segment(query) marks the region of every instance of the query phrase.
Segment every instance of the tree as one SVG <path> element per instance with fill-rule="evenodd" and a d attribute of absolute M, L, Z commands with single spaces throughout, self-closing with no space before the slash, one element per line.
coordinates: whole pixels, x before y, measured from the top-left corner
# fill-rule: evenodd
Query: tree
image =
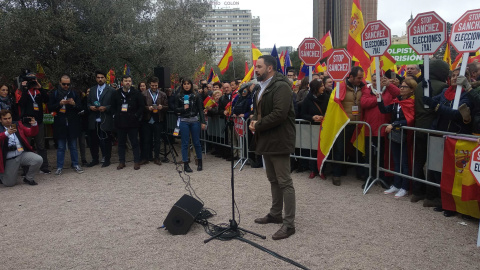
<path fill-rule="evenodd" d="M 107 70 L 114 67 L 117 72 L 117 78 L 122 75 L 123 65 L 128 64 L 135 82 L 153 73 L 153 67 L 160 65 L 170 67 L 173 72 L 185 76 L 191 76 L 197 64 L 211 57 L 211 50 L 202 29 L 195 23 L 208 11 L 209 4 L 200 0 L 186 0 L 182 1 L 168 0 L 57 0 L 5 0 L 0 2 L 0 13 L 1 33 L 0 50 L 4 52 L 3 63 L 0 67 L 0 75 L 10 79 L 18 75 L 20 68 L 34 68 L 37 61 L 42 64 L 48 77 L 54 82 L 63 74 L 69 74 L 78 88 L 83 89 L 94 83 L 93 72 L 98 69 Z"/>
<path fill-rule="evenodd" d="M 233 60 L 230 64 L 228 70 L 222 75 L 219 70 L 218 66 L 215 65 L 214 70 L 219 76 L 219 77 L 221 81 L 230 82 L 234 80 L 235 79 L 243 79 L 245 74 L 245 61 L 249 61 L 248 60 L 245 54 L 241 50 L 234 48 L 232 50 Z"/>

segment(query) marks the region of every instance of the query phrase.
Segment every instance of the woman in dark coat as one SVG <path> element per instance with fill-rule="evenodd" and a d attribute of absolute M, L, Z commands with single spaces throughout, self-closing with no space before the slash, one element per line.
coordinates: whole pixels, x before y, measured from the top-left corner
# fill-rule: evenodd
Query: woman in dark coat
<path fill-rule="evenodd" d="M 330 96 L 329 92 L 325 91 L 325 87 L 322 81 L 316 80 L 312 80 L 309 85 L 310 87 L 310 91 L 304 99 L 302 103 L 300 115 L 302 119 L 309 121 L 313 124 L 321 124 L 324 116 L 327 109 L 328 103 Z M 316 160 L 309 160 L 309 164 L 308 164 L 310 172 L 309 178 L 312 179 L 319 174 Z M 312 157 L 317 157 L 317 151 L 312 151 Z M 319 175 L 323 179 L 326 179 L 323 173 Z"/>

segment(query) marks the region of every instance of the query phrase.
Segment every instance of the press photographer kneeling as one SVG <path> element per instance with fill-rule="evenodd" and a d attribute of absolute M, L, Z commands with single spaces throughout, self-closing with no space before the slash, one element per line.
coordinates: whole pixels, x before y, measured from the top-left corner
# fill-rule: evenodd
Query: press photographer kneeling
<path fill-rule="evenodd" d="M 33 152 L 32 148 L 28 142 L 27 137 L 32 137 L 38 134 L 38 129 L 37 123 L 34 117 L 29 117 L 24 119 L 29 123 L 31 127 L 26 127 L 22 122 L 12 122 L 12 113 L 8 110 L 0 110 L 0 147 L 0 177 L 4 186 L 10 187 L 16 185 L 19 166 L 28 166 L 28 170 L 23 181 L 30 185 L 38 185 L 34 180 L 34 177 L 38 172 L 43 162 L 42 157 L 34 153 Z"/>

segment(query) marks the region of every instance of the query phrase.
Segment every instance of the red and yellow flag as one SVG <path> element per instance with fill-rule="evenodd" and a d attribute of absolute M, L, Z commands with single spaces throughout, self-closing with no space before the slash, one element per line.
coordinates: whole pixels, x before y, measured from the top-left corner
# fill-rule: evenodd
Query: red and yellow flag
<path fill-rule="evenodd" d="M 252 79 L 253 74 L 254 66 L 252 66 L 241 82 L 241 84 L 248 82 Z"/>
<path fill-rule="evenodd" d="M 252 56 L 253 64 L 255 67 L 256 63 L 256 62 L 261 55 L 262 57 L 262 54 L 258 48 L 252 43 L 251 46 L 252 44 Z"/>
<path fill-rule="evenodd" d="M 215 107 L 217 105 L 213 99 L 209 96 L 206 98 L 205 99 L 203 103 L 205 108 L 206 107 Z"/>
<path fill-rule="evenodd" d="M 447 137 L 444 146 L 444 153 L 442 174 L 441 183 L 441 189 L 442 209 L 453 211 L 480 219 L 480 188 L 470 171 L 471 151 L 479 144 L 475 141 L 469 141 L 455 138 Z"/>
<path fill-rule="evenodd" d="M 321 171 L 322 167 L 327 156 L 328 156 L 333 145 L 340 133 L 350 120 L 343 107 L 340 100 L 336 98 L 335 91 L 338 91 L 337 86 L 331 93 L 326 113 L 321 125 L 319 139 L 318 143 L 317 160 L 317 166 L 319 167 L 319 171 Z"/>
<path fill-rule="evenodd" d="M 370 65 L 370 60 L 369 56 L 363 49 L 361 45 L 361 34 L 365 27 L 363 16 L 360 5 L 359 0 L 353 0 L 351 17 L 349 30 L 349 34 L 347 44 L 347 50 L 350 54 L 355 62 L 359 62 L 361 67 L 366 70 Z"/>
<path fill-rule="evenodd" d="M 450 67 L 450 69 L 452 69 L 451 66 L 452 66 L 451 59 L 451 54 L 450 47 L 449 43 L 447 43 L 444 54 L 443 59 Z"/>
<path fill-rule="evenodd" d="M 328 31 L 327 34 L 325 34 L 319 42 L 321 43 L 323 50 L 323 52 L 322 57 L 325 58 L 329 56 L 330 56 L 333 51 L 333 45 L 330 31 Z"/>
<path fill-rule="evenodd" d="M 218 76 L 215 73 L 212 67 L 211 69 L 207 80 L 207 84 L 208 83 L 214 82 L 212 83 L 218 82 L 220 81 Z"/>
<path fill-rule="evenodd" d="M 233 60 L 233 54 L 231 46 L 231 41 L 230 41 L 221 60 L 220 61 L 217 66 L 218 66 L 222 75 L 228 70 L 230 62 L 234 61 Z"/>
<path fill-rule="evenodd" d="M 37 61 L 36 70 L 36 76 L 39 80 L 39 82 L 41 85 L 43 89 L 49 90 L 54 88 L 52 84 L 48 78 L 47 78 L 43 68 L 41 64 L 38 62 Z"/>
<path fill-rule="evenodd" d="M 364 155 L 366 154 L 365 147 L 365 125 L 357 125 L 356 131 L 353 134 L 351 140 L 351 142 L 355 148 L 356 148 Z"/>

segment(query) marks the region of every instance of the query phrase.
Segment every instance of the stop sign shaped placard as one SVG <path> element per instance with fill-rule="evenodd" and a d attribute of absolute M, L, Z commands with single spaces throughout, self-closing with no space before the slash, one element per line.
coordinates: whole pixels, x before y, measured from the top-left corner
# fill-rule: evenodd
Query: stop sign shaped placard
<path fill-rule="evenodd" d="M 390 30 L 382 21 L 378 20 L 378 21 L 369 22 L 365 27 L 362 33 L 362 46 L 365 51 L 371 56 L 382 56 L 385 52 L 391 45 L 391 37 Z"/>
<path fill-rule="evenodd" d="M 305 38 L 300 45 L 298 49 L 299 51 L 298 57 L 306 64 L 304 65 L 312 66 L 316 65 L 317 62 L 322 58 L 323 50 L 322 46 L 319 41 L 315 38 Z"/>
<path fill-rule="evenodd" d="M 480 185 L 480 145 L 479 145 L 472 151 L 470 163 L 470 171 L 476 180 L 479 185 Z"/>
<path fill-rule="evenodd" d="M 327 71 L 331 78 L 335 81 L 343 81 L 347 76 L 350 72 L 352 59 L 348 52 L 344 49 L 337 49 L 332 52 L 331 56 L 327 59 Z"/>
<path fill-rule="evenodd" d="M 438 49 L 446 40 L 446 24 L 444 20 L 434 12 L 428 12 L 424 13 L 419 13 L 408 27 L 408 42 L 411 47 L 420 55 L 430 54 L 434 54 Z"/>
<path fill-rule="evenodd" d="M 480 8 L 475 10 L 469 10 L 456 21 L 452 27 L 451 31 L 451 35 L 450 42 L 455 48 L 459 52 L 473 52 L 477 51 L 480 47 Z"/>

